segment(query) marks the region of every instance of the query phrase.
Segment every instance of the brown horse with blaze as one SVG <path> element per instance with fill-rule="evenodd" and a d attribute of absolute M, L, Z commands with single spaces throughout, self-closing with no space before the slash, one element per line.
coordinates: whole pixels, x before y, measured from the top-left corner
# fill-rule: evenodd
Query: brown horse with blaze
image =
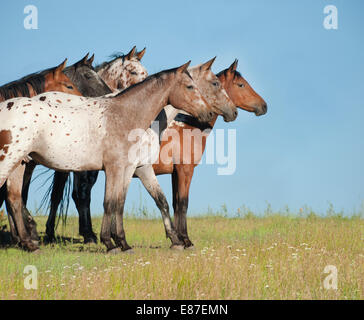
<path fill-rule="evenodd" d="M 201 123 L 189 116 L 184 115 L 180 118 L 183 123 L 178 123 L 178 117 L 176 122 L 165 131 L 160 150 L 160 159 L 153 167 L 156 175 L 171 174 L 172 178 L 174 219 L 174 224 L 179 235 L 183 240 L 186 248 L 192 247 L 193 245 L 189 238 L 187 230 L 187 214 L 189 198 L 189 192 L 194 170 L 200 161 L 205 150 L 208 135 L 204 130 L 208 128 L 212 129 L 216 122 L 218 115 L 214 116 L 207 126 Z M 267 113 L 267 104 L 254 90 L 236 69 L 239 61 L 235 60 L 232 66 L 216 75 L 230 98 L 237 107 L 246 111 L 255 113 L 258 117 Z M 184 130 L 200 130 L 202 139 L 185 140 Z M 162 155 L 168 153 L 169 162 L 162 159 Z M 191 154 L 186 155 L 179 150 L 188 150 Z M 185 144 L 193 142 L 193 146 L 186 148 Z M 171 131 L 179 133 L 173 135 Z M 165 152 L 162 150 L 166 148 Z"/>

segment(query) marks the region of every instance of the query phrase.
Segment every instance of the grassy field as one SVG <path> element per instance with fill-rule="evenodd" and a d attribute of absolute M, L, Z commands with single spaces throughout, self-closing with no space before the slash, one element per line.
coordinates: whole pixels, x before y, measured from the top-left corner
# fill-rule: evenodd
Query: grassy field
<path fill-rule="evenodd" d="M 304 218 L 279 215 L 271 215 L 260 218 L 251 215 L 243 218 L 227 218 L 216 216 L 189 219 L 190 236 L 195 244 L 195 249 L 182 252 L 171 251 L 160 220 L 127 218 L 125 224 L 128 242 L 134 247 L 135 254 L 106 255 L 103 245 L 83 245 L 78 233 L 78 218 L 68 218 L 67 228 L 58 227 L 58 233 L 69 239 L 52 246 L 41 246 L 42 253 L 38 255 L 26 253 L 14 248 L 0 248 L 0 300 L 5 299 L 364 299 L 364 219 L 338 217 L 320 218 L 313 215 Z M 35 265 L 38 271 L 38 290 L 28 290 L 24 288 L 24 269 L 25 265 Z M 326 290 L 323 285 L 326 275 L 323 271 L 327 265 L 337 266 L 338 274 L 338 290 Z M 38 230 L 44 232 L 45 217 L 37 217 Z M 100 231 L 101 218 L 94 218 L 95 230 Z"/>

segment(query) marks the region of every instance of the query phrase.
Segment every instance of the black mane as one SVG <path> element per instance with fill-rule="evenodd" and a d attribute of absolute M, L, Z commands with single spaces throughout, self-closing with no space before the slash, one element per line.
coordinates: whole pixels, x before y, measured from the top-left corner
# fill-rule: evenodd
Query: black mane
<path fill-rule="evenodd" d="M 0 96 L 6 100 L 15 97 L 30 97 L 29 86 L 38 94 L 43 93 L 45 89 L 45 76 L 50 73 L 55 71 L 58 68 L 56 67 L 48 69 L 35 73 L 31 74 L 20 79 L 9 83 L 4 85 L 0 87 Z"/>
<path fill-rule="evenodd" d="M 109 56 L 110 60 L 102 63 L 95 66 L 95 71 L 97 72 L 102 69 L 107 67 L 113 63 L 115 61 L 119 59 L 120 59 L 124 60 L 126 55 L 120 52 L 115 52 L 117 53 L 114 53 Z"/>
<path fill-rule="evenodd" d="M 146 82 L 152 81 L 153 80 L 157 80 L 157 82 L 162 83 L 163 81 L 162 75 L 171 73 L 175 73 L 178 69 L 179 68 L 174 68 L 172 69 L 164 70 L 149 76 L 145 79 L 144 80 L 129 87 L 117 94 L 115 97 L 119 96 L 125 93 L 130 90 L 136 86 L 138 86 Z M 186 71 L 187 75 L 192 79 L 192 78 L 188 71 Z"/>

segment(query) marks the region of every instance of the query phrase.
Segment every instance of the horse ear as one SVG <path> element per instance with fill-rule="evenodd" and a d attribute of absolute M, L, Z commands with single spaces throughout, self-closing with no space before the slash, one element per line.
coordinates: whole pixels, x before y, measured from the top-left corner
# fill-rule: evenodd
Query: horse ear
<path fill-rule="evenodd" d="M 236 58 L 235 60 L 231 66 L 229 68 L 229 72 L 233 72 L 232 73 L 236 71 L 237 69 L 238 64 L 238 60 Z"/>
<path fill-rule="evenodd" d="M 146 48 L 145 48 L 141 51 L 136 53 L 136 56 L 139 61 L 141 61 L 141 60 L 143 57 L 146 51 Z"/>
<path fill-rule="evenodd" d="M 237 69 L 238 64 L 238 60 L 236 58 L 235 60 L 231 66 L 227 69 L 227 73 L 226 75 L 227 79 L 233 79 L 235 75 L 235 73 Z"/>
<path fill-rule="evenodd" d="M 134 56 L 136 52 L 136 46 L 134 46 L 130 52 L 126 55 L 125 59 L 127 60 L 131 60 Z"/>
<path fill-rule="evenodd" d="M 186 72 L 191 62 L 191 60 L 189 61 L 183 65 L 178 68 L 177 67 L 177 72 L 180 73 Z"/>
<path fill-rule="evenodd" d="M 211 68 L 213 64 L 216 59 L 216 57 L 214 57 L 214 58 L 205 63 L 206 64 L 201 65 L 200 70 L 202 71 L 206 71 L 211 70 Z"/>
<path fill-rule="evenodd" d="M 91 67 L 95 57 L 94 53 L 86 62 L 87 65 Z"/>
<path fill-rule="evenodd" d="M 87 64 L 87 60 L 88 60 L 89 53 L 87 53 L 85 57 L 84 57 L 79 61 L 75 63 L 75 65 L 76 67 L 80 65 L 84 65 Z"/>
<path fill-rule="evenodd" d="M 54 78 L 58 78 L 61 74 L 65 68 L 67 63 L 67 59 L 68 61 L 67 57 L 59 66 L 57 66 L 54 72 Z"/>

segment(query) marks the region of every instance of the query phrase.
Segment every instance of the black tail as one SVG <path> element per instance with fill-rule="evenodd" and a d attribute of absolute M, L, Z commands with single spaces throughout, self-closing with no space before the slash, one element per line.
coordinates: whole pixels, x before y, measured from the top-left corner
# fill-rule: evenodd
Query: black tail
<path fill-rule="evenodd" d="M 63 196 L 59 204 L 58 217 L 56 224 L 56 228 L 57 228 L 61 219 L 64 227 L 67 221 L 68 212 L 69 208 L 71 191 L 71 185 L 72 181 L 71 176 L 69 173 L 63 192 Z M 53 177 L 52 181 L 41 201 L 40 207 L 37 209 L 37 213 L 44 210 L 44 212 L 49 212 L 51 205 L 52 198 L 51 197 L 53 190 L 55 187 L 54 181 L 55 171 L 52 176 L 50 176 L 47 180 L 42 186 L 43 186 Z M 39 175 L 43 175 L 43 173 Z"/>
<path fill-rule="evenodd" d="M 4 184 L 0 189 L 0 208 L 1 208 L 6 198 L 7 192 L 6 183 L 4 183 Z"/>

